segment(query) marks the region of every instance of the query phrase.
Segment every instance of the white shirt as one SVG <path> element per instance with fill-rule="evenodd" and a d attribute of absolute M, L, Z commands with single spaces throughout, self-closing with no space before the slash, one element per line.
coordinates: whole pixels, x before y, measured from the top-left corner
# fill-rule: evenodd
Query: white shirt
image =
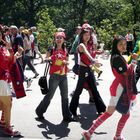
<path fill-rule="evenodd" d="M 32 34 L 31 33 L 30 38 L 31 43 L 33 43 L 34 39 L 34 35 Z"/>

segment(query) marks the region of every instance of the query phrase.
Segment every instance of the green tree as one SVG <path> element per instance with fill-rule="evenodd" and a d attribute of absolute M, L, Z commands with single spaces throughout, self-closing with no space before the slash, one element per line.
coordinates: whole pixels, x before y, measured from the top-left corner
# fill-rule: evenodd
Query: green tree
<path fill-rule="evenodd" d="M 37 15 L 38 19 L 39 19 L 37 24 L 37 28 L 39 29 L 40 34 L 39 43 L 42 49 L 41 48 L 42 52 L 46 52 L 47 47 L 53 43 L 54 34 L 56 30 L 55 24 L 54 26 L 52 19 L 51 21 L 50 17 L 48 13 L 48 9 L 47 8 L 43 8 Z"/>

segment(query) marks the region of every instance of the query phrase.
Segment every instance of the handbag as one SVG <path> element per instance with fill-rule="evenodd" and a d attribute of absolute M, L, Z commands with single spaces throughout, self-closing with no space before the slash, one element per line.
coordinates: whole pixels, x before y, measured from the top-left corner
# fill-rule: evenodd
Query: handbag
<path fill-rule="evenodd" d="M 44 70 L 44 75 L 39 78 L 38 84 L 40 87 L 41 92 L 44 96 L 45 95 L 48 93 L 49 89 L 47 80 L 47 76 L 50 65 L 49 63 L 46 63 L 45 72 Z"/>
<path fill-rule="evenodd" d="M 126 87 L 125 87 L 117 103 L 116 108 L 117 111 L 122 114 L 127 114 L 130 108 L 130 103 L 131 101 L 128 93 L 127 92 Z"/>

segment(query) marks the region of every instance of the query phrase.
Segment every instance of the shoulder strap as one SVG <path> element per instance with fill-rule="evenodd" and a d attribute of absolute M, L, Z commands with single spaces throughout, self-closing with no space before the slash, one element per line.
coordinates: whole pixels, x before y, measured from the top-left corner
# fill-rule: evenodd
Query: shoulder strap
<path fill-rule="evenodd" d="M 45 71 L 44 72 L 44 76 L 47 76 L 50 65 L 50 63 L 46 63 Z"/>

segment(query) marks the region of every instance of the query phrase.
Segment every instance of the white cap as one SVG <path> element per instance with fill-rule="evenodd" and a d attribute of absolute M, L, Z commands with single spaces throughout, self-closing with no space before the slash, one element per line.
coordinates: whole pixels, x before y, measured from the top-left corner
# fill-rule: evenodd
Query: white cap
<path fill-rule="evenodd" d="M 32 29 L 30 30 L 36 30 L 38 29 L 34 26 L 30 28 Z"/>
<path fill-rule="evenodd" d="M 10 28 L 13 29 L 17 29 L 18 30 L 17 26 L 13 25 L 11 25 Z"/>
<path fill-rule="evenodd" d="M 66 30 L 62 28 L 57 28 L 57 32 L 64 32 Z"/>

